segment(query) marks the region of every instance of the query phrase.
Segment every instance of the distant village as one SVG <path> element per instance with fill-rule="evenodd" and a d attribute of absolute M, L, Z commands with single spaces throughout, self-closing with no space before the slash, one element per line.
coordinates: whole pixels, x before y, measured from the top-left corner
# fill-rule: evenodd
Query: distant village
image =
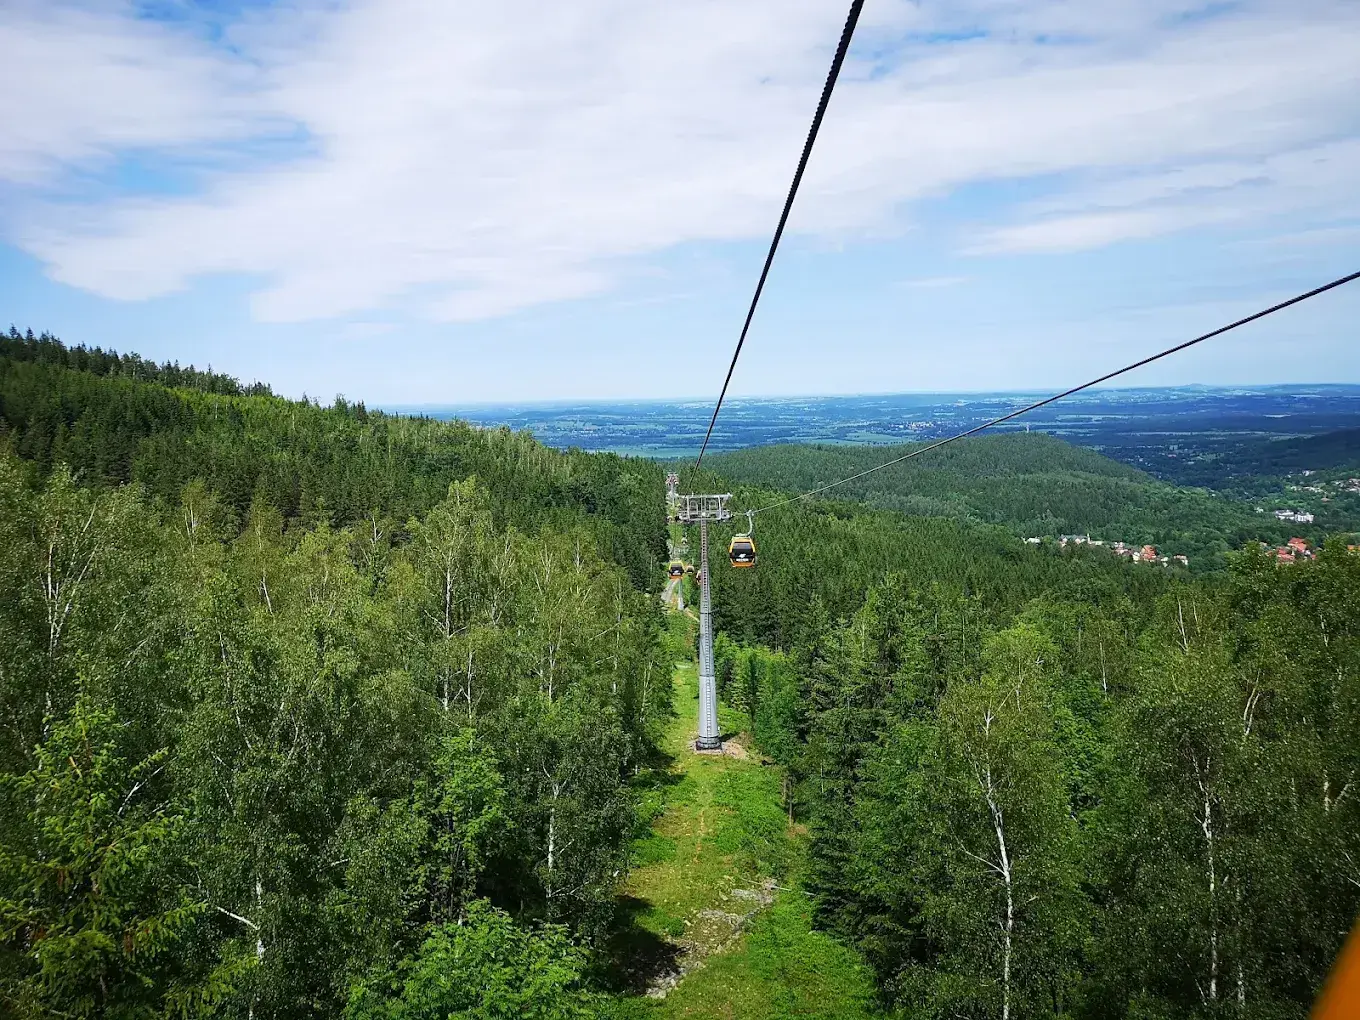
<path fill-rule="evenodd" d="M 1100 547 L 1115 555 L 1134 562 L 1188 568 L 1190 559 L 1184 554 L 1165 555 L 1154 545 L 1095 539 L 1088 534 L 1058 536 L 1056 540 L 1060 547 L 1079 546 Z M 1317 472 L 1306 470 L 1301 472 L 1300 484 L 1286 484 L 1284 489 L 1297 494 L 1293 499 L 1320 497 L 1323 504 L 1337 499 L 1344 500 L 1360 494 L 1360 476 L 1321 481 L 1311 477 Z M 1292 537 L 1279 546 L 1264 542 L 1248 543 L 1258 547 L 1278 564 L 1284 565 L 1315 559 L 1319 550 L 1308 538 Z M 1270 514 L 1280 523 L 1316 526 L 1316 513 L 1295 501 L 1291 507 L 1275 508 L 1268 504 L 1255 506 L 1256 513 L 1264 515 Z M 1028 537 L 1023 540 L 1029 545 L 1039 545 L 1053 538 Z M 1360 545 L 1348 545 L 1348 550 L 1360 556 Z M 1317 513 L 1328 514 L 1326 509 L 1317 509 Z"/>
<path fill-rule="evenodd" d="M 1182 554 L 1168 555 L 1160 554 L 1154 545 L 1132 545 L 1119 540 L 1108 544 L 1104 540 L 1092 539 L 1089 535 L 1059 535 L 1058 542 L 1061 547 L 1085 545 L 1108 548 L 1113 554 L 1137 562 L 1153 563 L 1168 566 L 1174 565 L 1184 567 L 1189 565 L 1188 557 Z M 1043 540 L 1036 537 L 1025 538 L 1027 544 L 1038 544 Z"/>
<path fill-rule="evenodd" d="M 1272 548 L 1266 543 L 1260 543 L 1261 548 L 1265 549 L 1281 563 L 1292 563 L 1302 559 L 1314 559 L 1315 551 L 1309 542 L 1302 538 L 1295 537 L 1288 540 L 1285 545 Z M 1310 522 L 1313 515 L 1306 515 Z"/>
<path fill-rule="evenodd" d="M 1360 477 L 1349 478 L 1303 484 L 1287 483 L 1284 487 L 1286 491 L 1320 497 L 1320 503 L 1331 503 L 1335 497 L 1343 495 L 1360 495 Z M 1314 524 L 1315 517 L 1313 513 L 1305 510 L 1289 508 L 1273 510 L 1274 515 L 1278 520 L 1307 524 Z M 1311 470 L 1305 470 L 1300 473 L 1305 478 L 1316 474 Z M 1266 509 L 1261 506 L 1256 506 L 1256 513 L 1265 513 Z"/>
<path fill-rule="evenodd" d="M 1352 477 L 1346 479 L 1324 480 L 1320 484 L 1314 483 L 1303 485 L 1286 483 L 1285 487 L 1286 491 L 1305 492 L 1322 496 L 1322 502 L 1331 502 L 1331 496 L 1340 493 L 1360 494 L 1360 478 Z M 1318 472 L 1311 470 L 1303 470 L 1300 475 L 1306 478 L 1313 476 Z"/>
<path fill-rule="evenodd" d="M 1092 538 L 1088 535 L 1062 535 L 1057 540 L 1060 547 L 1089 545 L 1095 547 L 1107 548 L 1113 554 L 1133 561 L 1170 566 L 1189 567 L 1188 557 L 1182 554 L 1167 555 L 1159 553 L 1156 546 L 1149 544 L 1138 546 L 1119 541 L 1109 542 Z M 1316 549 L 1308 540 L 1301 537 L 1292 537 L 1283 545 L 1275 547 L 1263 542 L 1259 546 L 1280 563 L 1289 563 L 1316 558 Z M 1036 536 L 1023 539 L 1027 544 L 1038 545 L 1044 540 Z M 1360 552 L 1360 546 L 1350 545 L 1351 552 Z"/>

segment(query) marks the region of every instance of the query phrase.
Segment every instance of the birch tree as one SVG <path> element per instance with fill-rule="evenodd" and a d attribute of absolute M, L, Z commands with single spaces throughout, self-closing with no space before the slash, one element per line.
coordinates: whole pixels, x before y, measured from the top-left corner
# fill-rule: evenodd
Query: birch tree
<path fill-rule="evenodd" d="M 900 722 L 863 766 L 864 778 L 854 811 L 858 830 L 846 873 L 859 917 L 848 927 L 863 943 L 895 1002 L 918 1015 L 1010 1018 L 1061 1014 L 1076 1006 L 1082 936 L 1091 918 L 1077 886 L 1082 872 L 1080 842 L 1068 795 L 1066 767 L 1057 732 L 1051 643 L 1031 628 L 1015 627 L 989 640 L 979 676 L 955 675 L 947 681 L 937 710 Z"/>

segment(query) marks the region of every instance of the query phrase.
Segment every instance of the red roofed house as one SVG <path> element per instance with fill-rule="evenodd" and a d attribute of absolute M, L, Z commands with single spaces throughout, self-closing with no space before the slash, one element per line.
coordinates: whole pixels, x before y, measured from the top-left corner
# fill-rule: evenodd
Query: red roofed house
<path fill-rule="evenodd" d="M 1145 561 L 1156 561 L 1158 553 L 1154 545 L 1144 545 L 1140 551 L 1140 560 Z"/>
<path fill-rule="evenodd" d="M 1293 552 L 1283 546 L 1274 550 L 1278 562 L 1291 563 L 1295 562 L 1295 556 Z"/>
<path fill-rule="evenodd" d="M 1307 540 L 1299 537 L 1295 537 L 1288 540 L 1287 545 L 1290 549 L 1294 550 L 1296 553 L 1306 555 L 1310 550 L 1310 546 Z"/>

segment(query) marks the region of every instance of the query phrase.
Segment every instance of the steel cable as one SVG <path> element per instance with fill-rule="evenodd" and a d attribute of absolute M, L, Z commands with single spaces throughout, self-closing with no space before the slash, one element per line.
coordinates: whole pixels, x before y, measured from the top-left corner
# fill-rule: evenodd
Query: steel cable
<path fill-rule="evenodd" d="M 1207 333 L 1164 350 L 1094 379 L 896 458 L 841 479 L 757 509 L 752 513 L 759 513 L 810 497 L 921 455 L 1033 411 L 1109 380 L 1289 307 L 1295 305 L 1360 278 L 1360 272 L 1355 272 L 1240 319 Z"/>
<path fill-rule="evenodd" d="M 863 0 L 853 0 L 794 176 L 737 343 L 702 445 L 694 466 L 696 470 L 700 467 L 759 301 L 818 133 L 850 44 L 863 4 Z"/>

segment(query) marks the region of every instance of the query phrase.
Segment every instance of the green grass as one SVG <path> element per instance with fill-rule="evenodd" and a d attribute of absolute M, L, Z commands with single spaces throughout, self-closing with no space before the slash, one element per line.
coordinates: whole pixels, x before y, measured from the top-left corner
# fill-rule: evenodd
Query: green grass
<path fill-rule="evenodd" d="M 691 749 L 697 725 L 698 674 L 692 661 L 676 665 L 676 712 L 661 741 L 671 761 L 669 769 L 642 778 L 638 825 L 632 851 L 633 867 L 624 893 L 633 910 L 634 941 L 695 942 L 711 953 L 662 1000 L 634 996 L 613 998 L 605 1015 L 621 1020 L 701 1017 L 768 1018 L 874 1018 L 872 978 L 854 953 L 827 935 L 813 931 L 808 897 L 795 887 L 779 892 L 773 903 L 755 915 L 735 942 L 706 944 L 701 911 L 746 912 L 753 902 L 742 890 L 765 892 L 768 882 L 795 886 L 801 847 L 799 834 L 789 826 L 781 802 L 781 773 L 776 767 L 762 766 L 756 752 L 746 757 L 698 755 Z M 675 647 L 690 647 L 693 623 L 672 613 L 670 623 Z M 742 734 L 745 717 L 721 704 L 719 725 L 725 735 Z"/>
<path fill-rule="evenodd" d="M 666 731 L 663 748 L 675 760 L 669 773 L 644 792 L 642 812 L 651 821 L 650 830 L 636 839 L 633 850 L 635 865 L 624 892 L 648 904 L 635 921 L 656 934 L 666 934 L 701 910 L 720 906 L 727 892 L 756 885 L 764 875 L 760 866 L 781 856 L 777 845 L 787 843 L 782 824 L 772 830 L 768 805 L 742 795 L 760 785 L 761 766 L 733 758 L 694 754 L 692 747 L 697 715 L 697 671 L 692 663 L 676 668 L 677 714 Z M 771 776 L 761 794 L 775 797 L 773 811 L 779 818 L 777 779 Z"/>
<path fill-rule="evenodd" d="M 801 891 L 782 892 L 774 904 L 754 920 L 749 931 L 734 950 L 710 958 L 705 967 L 687 976 L 665 1000 L 630 1015 L 641 1017 L 670 1018 L 730 1017 L 745 1020 L 780 1020 L 793 1017 L 861 1020 L 880 1016 L 874 1004 L 871 974 L 852 951 L 829 936 L 812 930 L 810 906 Z"/>

